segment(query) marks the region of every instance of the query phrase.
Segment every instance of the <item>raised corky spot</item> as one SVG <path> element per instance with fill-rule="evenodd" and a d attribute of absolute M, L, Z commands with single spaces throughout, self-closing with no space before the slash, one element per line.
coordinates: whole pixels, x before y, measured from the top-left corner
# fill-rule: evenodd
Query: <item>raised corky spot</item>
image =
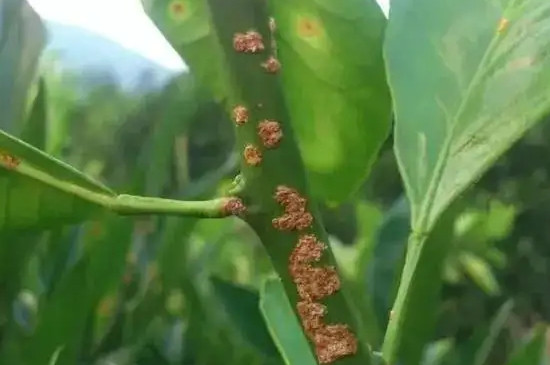
<path fill-rule="evenodd" d="M 333 294 L 340 289 L 340 280 L 334 267 L 313 267 L 311 264 L 319 261 L 323 251 L 326 249 L 326 245 L 318 241 L 314 235 L 302 235 L 297 245 L 291 254 L 289 260 L 289 271 L 297 288 L 300 298 L 312 301 L 318 300 Z"/>
<path fill-rule="evenodd" d="M 249 165 L 254 166 L 258 166 L 262 161 L 262 154 L 261 152 L 256 146 L 252 145 L 247 145 L 244 150 L 243 155 L 245 162 Z"/>
<path fill-rule="evenodd" d="M 227 200 L 223 207 L 224 213 L 228 215 L 241 216 L 243 216 L 246 212 L 247 211 L 246 207 L 240 198 L 234 197 L 232 197 Z"/>
<path fill-rule="evenodd" d="M 262 67 L 266 72 L 274 74 L 278 72 L 280 70 L 281 66 L 280 61 L 271 55 L 266 61 L 261 64 Z"/>
<path fill-rule="evenodd" d="M 238 52 L 249 53 L 258 53 L 264 50 L 265 48 L 261 34 L 255 31 L 251 30 L 244 33 L 238 33 L 234 34 L 233 41 L 233 45 L 234 49 Z"/>
<path fill-rule="evenodd" d="M 241 105 L 239 105 L 233 108 L 233 119 L 236 124 L 240 126 L 248 122 L 249 117 L 249 113 L 247 108 Z"/>
<path fill-rule="evenodd" d="M 258 125 L 258 134 L 263 144 L 267 148 L 274 148 L 278 146 L 283 137 L 282 129 L 280 123 L 274 120 L 269 120 L 268 119 L 261 121 Z"/>
<path fill-rule="evenodd" d="M 285 186 L 278 186 L 275 195 L 275 199 L 284 209 L 283 215 L 272 220 L 272 224 L 276 229 L 284 231 L 299 230 L 303 230 L 311 226 L 314 217 L 307 210 L 307 200 L 300 195 L 296 190 Z"/>
<path fill-rule="evenodd" d="M 0 164 L 1 164 L 8 169 L 14 169 L 18 167 L 21 162 L 21 160 L 14 156 L 4 152 L 0 151 Z"/>
<path fill-rule="evenodd" d="M 341 324 L 327 325 L 323 322 L 323 318 L 326 314 L 326 308 L 323 304 L 307 301 L 300 301 L 297 305 L 297 309 L 307 336 L 314 343 L 316 355 L 318 360 L 321 364 L 326 364 L 331 363 L 343 357 L 355 354 L 358 346 L 356 338 L 346 325 Z"/>

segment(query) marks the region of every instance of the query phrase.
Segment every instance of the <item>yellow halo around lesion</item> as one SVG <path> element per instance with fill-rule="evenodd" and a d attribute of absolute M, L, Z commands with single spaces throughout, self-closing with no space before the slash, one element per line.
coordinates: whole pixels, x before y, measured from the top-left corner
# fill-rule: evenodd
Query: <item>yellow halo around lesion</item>
<path fill-rule="evenodd" d="M 323 29 L 322 25 L 318 19 L 314 17 L 308 16 L 299 16 L 297 19 L 297 32 L 299 36 L 306 38 L 315 37 L 320 37 L 323 33 Z"/>
<path fill-rule="evenodd" d="M 186 19 L 188 17 L 189 13 L 189 5 L 186 1 L 180 0 L 174 0 L 169 3 L 168 8 L 168 12 L 171 18 L 177 21 L 182 21 Z"/>

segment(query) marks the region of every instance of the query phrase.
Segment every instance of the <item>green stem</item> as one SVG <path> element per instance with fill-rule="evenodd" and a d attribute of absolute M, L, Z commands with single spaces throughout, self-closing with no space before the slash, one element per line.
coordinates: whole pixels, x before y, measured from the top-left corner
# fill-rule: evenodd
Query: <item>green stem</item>
<path fill-rule="evenodd" d="M 204 201 L 183 201 L 157 198 L 126 195 L 118 195 L 109 206 L 112 211 L 122 215 L 144 215 L 161 214 L 189 216 L 208 218 L 221 218 L 230 215 L 224 208 L 229 198 L 222 198 Z"/>
<path fill-rule="evenodd" d="M 141 196 L 108 194 L 104 192 L 94 191 L 67 181 L 58 179 L 44 172 L 23 161 L 17 168 L 17 172 L 58 190 L 105 208 L 121 215 L 151 215 L 156 214 L 190 216 L 202 218 L 222 218 L 232 214 L 224 208 L 230 198 L 221 198 L 203 201 L 184 201 Z"/>

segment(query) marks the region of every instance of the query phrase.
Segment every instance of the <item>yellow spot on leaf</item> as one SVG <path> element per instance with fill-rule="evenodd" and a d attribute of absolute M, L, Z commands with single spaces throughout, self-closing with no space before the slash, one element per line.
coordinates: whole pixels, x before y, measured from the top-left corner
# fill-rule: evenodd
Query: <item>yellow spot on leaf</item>
<path fill-rule="evenodd" d="M 180 0 L 174 0 L 176 1 L 172 1 L 169 5 L 169 13 L 172 19 L 179 21 L 181 21 L 185 20 L 188 14 L 187 7 L 184 1 Z"/>
<path fill-rule="evenodd" d="M 499 34 L 500 34 L 505 31 L 508 27 L 509 23 L 509 20 L 506 18 L 501 18 L 498 25 L 497 32 Z"/>
<path fill-rule="evenodd" d="M 303 37 L 316 37 L 321 35 L 322 31 L 322 27 L 320 23 L 317 19 L 309 17 L 300 17 L 298 21 L 298 34 Z"/>

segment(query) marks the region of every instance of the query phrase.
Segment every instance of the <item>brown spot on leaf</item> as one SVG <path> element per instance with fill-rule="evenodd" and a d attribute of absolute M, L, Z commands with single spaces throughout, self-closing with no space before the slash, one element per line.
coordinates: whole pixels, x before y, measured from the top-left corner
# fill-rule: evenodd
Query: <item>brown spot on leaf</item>
<path fill-rule="evenodd" d="M 266 61 L 261 64 L 261 66 L 266 72 L 274 74 L 278 72 L 280 70 L 281 66 L 279 60 L 272 56 L 270 56 Z"/>
<path fill-rule="evenodd" d="M 275 228 L 284 231 L 299 230 L 303 230 L 310 227 L 313 221 L 313 216 L 307 210 L 307 200 L 300 195 L 296 190 L 285 186 L 278 186 L 275 195 L 275 199 L 284 209 L 284 213 L 279 217 L 273 219 L 272 223 Z"/>
<path fill-rule="evenodd" d="M 233 38 L 233 44 L 234 48 L 237 52 L 250 53 L 257 53 L 263 51 L 265 48 L 261 34 L 255 31 L 250 30 L 245 33 L 236 33 Z"/>
<path fill-rule="evenodd" d="M 233 110 L 233 119 L 236 124 L 240 126 L 248 122 L 249 116 L 249 114 L 247 108 L 241 105 L 237 105 Z"/>
<path fill-rule="evenodd" d="M 246 207 L 240 198 L 234 197 L 232 197 L 227 200 L 223 208 L 224 211 L 226 215 L 243 216 L 246 212 Z"/>
<path fill-rule="evenodd" d="M 281 140 L 283 136 L 283 134 L 280 123 L 274 120 L 262 120 L 258 125 L 258 134 L 263 144 L 267 148 L 273 148 L 277 147 Z"/>
<path fill-rule="evenodd" d="M 20 165 L 21 161 L 21 160 L 14 156 L 4 152 L 0 151 L 0 164 L 4 166 L 6 168 L 12 170 L 16 168 Z"/>
<path fill-rule="evenodd" d="M 334 325 L 328 325 L 323 327 L 319 330 L 315 331 L 313 337 L 313 341 L 315 345 L 318 361 L 322 364 L 328 364 L 346 356 L 354 355 L 357 351 L 357 340 L 354 334 L 350 331 L 348 326 L 343 324 L 336 324 Z"/>
<path fill-rule="evenodd" d="M 260 150 L 255 146 L 251 145 L 247 145 L 244 150 L 243 155 L 245 162 L 249 165 L 254 166 L 258 166 L 262 161 L 262 154 Z"/>
<path fill-rule="evenodd" d="M 314 235 L 302 235 L 297 245 L 290 256 L 289 263 L 289 271 L 297 288 L 300 298 L 311 301 L 318 300 L 333 294 L 340 289 L 340 280 L 334 267 L 313 267 L 311 264 L 319 261 L 323 251 L 326 249 L 326 245 L 318 241 Z"/>
<path fill-rule="evenodd" d="M 297 309 L 307 336 L 314 344 L 316 353 L 318 360 L 321 364 L 327 364 L 335 361 L 343 357 L 355 354 L 357 351 L 357 339 L 345 324 L 339 324 L 327 325 L 323 322 L 323 318 L 326 314 L 326 306 L 319 303 L 305 301 L 297 302 Z"/>

